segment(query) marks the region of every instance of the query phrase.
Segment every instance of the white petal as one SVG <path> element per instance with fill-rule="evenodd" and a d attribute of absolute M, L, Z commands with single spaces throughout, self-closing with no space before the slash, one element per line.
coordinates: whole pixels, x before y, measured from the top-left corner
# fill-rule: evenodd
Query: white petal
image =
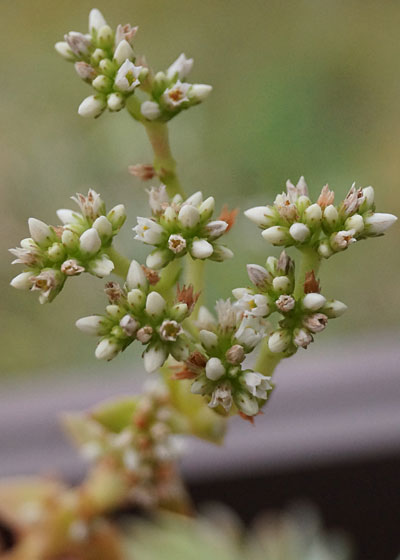
<path fill-rule="evenodd" d="M 196 240 L 192 242 L 191 252 L 192 256 L 196 258 L 203 259 L 207 258 L 212 255 L 213 251 L 213 247 L 210 243 L 203 239 L 199 239 L 201 240 Z"/>
<path fill-rule="evenodd" d="M 154 316 L 159 316 L 163 313 L 166 306 L 166 302 L 164 298 L 157 292 L 154 291 L 149 293 L 146 300 L 146 311 L 149 315 Z"/>
<path fill-rule="evenodd" d="M 147 289 L 148 283 L 146 276 L 143 270 L 141 265 L 136 261 L 132 259 L 128 272 L 126 280 L 126 284 L 129 290 L 137 288 Z"/>

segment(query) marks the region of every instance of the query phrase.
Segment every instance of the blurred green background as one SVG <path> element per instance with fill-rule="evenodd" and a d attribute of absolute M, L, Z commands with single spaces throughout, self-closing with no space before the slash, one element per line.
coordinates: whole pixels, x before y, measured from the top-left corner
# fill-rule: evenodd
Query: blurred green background
<path fill-rule="evenodd" d="M 186 191 L 200 190 L 216 196 L 218 207 L 225 203 L 242 209 L 272 201 L 290 177 L 294 182 L 303 173 L 314 197 L 327 181 L 341 199 L 355 180 L 359 186 L 374 185 L 379 210 L 400 214 L 399 166 L 400 118 L 400 4 L 396 1 L 308 1 L 172 0 L 98 1 L 96 6 L 86 0 L 0 0 L 1 73 L 0 134 L 1 218 L 1 371 L 7 374 L 80 369 L 89 363 L 101 373 L 111 366 L 94 362 L 94 342 L 79 333 L 73 323 L 79 317 L 104 309 L 102 282 L 91 277 L 71 281 L 52 305 L 39 306 L 36 296 L 15 291 L 7 283 L 20 269 L 11 265 L 7 250 L 27 235 L 27 217 L 34 216 L 52 223 L 57 208 L 70 206 L 69 196 L 92 187 L 102 194 L 109 207 L 123 201 L 130 215 L 117 244 L 129 257 L 144 258 L 147 249 L 133 241 L 132 229 L 136 215 L 146 212 L 144 186 L 126 172 L 129 164 L 151 161 L 151 153 L 142 128 L 125 113 L 105 114 L 96 122 L 78 117 L 78 103 L 92 91 L 76 75 L 73 67 L 58 56 L 52 46 L 69 30 L 86 31 L 88 11 L 93 7 L 101 9 L 111 25 L 128 22 L 140 25 L 135 52 L 144 53 L 154 69 L 165 69 L 182 51 L 196 59 L 191 81 L 211 83 L 215 90 L 205 104 L 182 115 L 171 123 L 172 146 Z M 397 224 L 386 238 L 363 242 L 324 264 L 322 271 L 323 293 L 349 303 L 347 316 L 333 323 L 320 339 L 335 341 L 335 336 L 362 336 L 371 330 L 377 333 L 376 343 L 390 329 L 399 329 L 399 228 Z M 208 264 L 208 302 L 228 296 L 232 288 L 246 283 L 245 262 L 263 262 L 272 251 L 251 223 L 241 217 L 229 240 L 237 259 L 226 264 Z M 132 347 L 118 360 L 121 366 L 135 363 L 139 352 Z"/>

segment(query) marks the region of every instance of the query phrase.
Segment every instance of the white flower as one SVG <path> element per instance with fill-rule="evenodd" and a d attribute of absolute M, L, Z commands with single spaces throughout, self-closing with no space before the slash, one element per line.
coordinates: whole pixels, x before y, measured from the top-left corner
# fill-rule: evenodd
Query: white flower
<path fill-rule="evenodd" d="M 33 218 L 29 218 L 28 223 L 30 234 L 33 240 L 40 245 L 42 244 L 46 244 L 52 240 L 53 234 L 52 229 L 46 224 L 40 220 Z"/>
<path fill-rule="evenodd" d="M 173 80 L 176 76 L 180 80 L 184 79 L 190 72 L 192 68 L 194 63 L 193 59 L 187 59 L 183 52 L 170 66 L 167 70 L 166 73 L 168 80 Z"/>
<path fill-rule="evenodd" d="M 383 233 L 392 225 L 397 221 L 397 217 L 395 215 L 387 213 L 373 213 L 372 215 L 365 218 L 365 223 L 368 235 L 379 235 Z"/>
<path fill-rule="evenodd" d="M 354 237 L 355 231 L 353 230 L 343 230 L 336 233 L 332 234 L 330 241 L 331 243 L 331 247 L 336 251 L 345 250 L 348 246 L 357 241 Z"/>
<path fill-rule="evenodd" d="M 244 293 L 237 303 L 239 308 L 244 311 L 248 311 L 252 315 L 262 317 L 264 317 L 269 314 L 268 300 L 266 296 L 259 294 Z"/>
<path fill-rule="evenodd" d="M 176 254 L 179 254 L 186 249 L 186 240 L 179 234 L 173 234 L 169 237 L 168 242 L 168 246 L 170 250 Z"/>
<path fill-rule="evenodd" d="M 129 290 L 132 290 L 136 288 L 147 290 L 148 286 L 148 282 L 145 274 L 143 270 L 141 265 L 136 261 L 132 260 L 129 268 L 126 280 L 126 285 Z"/>
<path fill-rule="evenodd" d="M 134 54 L 133 50 L 131 46 L 125 38 L 118 43 L 114 53 L 114 58 L 118 65 L 122 65 L 127 59 L 131 60 L 134 56 Z"/>
<path fill-rule="evenodd" d="M 296 202 L 300 196 L 308 196 L 308 188 L 304 176 L 301 176 L 296 186 L 288 179 L 286 183 L 287 192 L 291 202 Z"/>
<path fill-rule="evenodd" d="M 149 196 L 149 204 L 151 209 L 154 214 L 159 214 L 168 203 L 169 199 L 165 185 L 160 185 L 158 188 L 152 187 L 147 191 Z"/>
<path fill-rule="evenodd" d="M 322 295 L 318 293 L 307 293 L 304 297 L 302 302 L 305 309 L 313 311 L 316 311 L 320 309 L 324 306 L 326 302 L 326 298 Z"/>
<path fill-rule="evenodd" d="M 195 239 L 192 243 L 191 249 L 191 253 L 193 257 L 200 259 L 205 259 L 209 257 L 213 254 L 214 249 L 212 245 L 207 241 L 203 239 Z"/>
<path fill-rule="evenodd" d="M 80 237 L 79 244 L 80 242 L 80 248 L 82 252 L 89 254 L 93 254 L 97 253 L 100 249 L 102 244 L 98 233 L 95 228 L 90 228 L 83 233 Z"/>
<path fill-rule="evenodd" d="M 169 107 L 173 109 L 177 108 L 183 103 L 189 101 L 188 93 L 192 85 L 187 83 L 182 83 L 179 79 L 171 88 L 167 88 L 163 93 L 162 98 L 165 104 Z"/>
<path fill-rule="evenodd" d="M 208 330 L 216 327 L 216 321 L 214 317 L 210 311 L 204 306 L 201 306 L 199 309 L 197 318 L 196 325 L 199 329 L 206 329 Z"/>
<path fill-rule="evenodd" d="M 98 31 L 99 29 L 107 24 L 105 19 L 101 12 L 97 9 L 92 9 L 89 14 L 89 32 L 91 33 L 93 30 Z"/>
<path fill-rule="evenodd" d="M 189 91 L 189 98 L 197 102 L 201 102 L 205 100 L 209 95 L 213 89 L 211 85 L 203 84 L 193 84 Z"/>
<path fill-rule="evenodd" d="M 146 304 L 145 308 L 148 315 L 155 317 L 161 316 L 164 311 L 166 306 L 166 302 L 164 298 L 157 292 L 154 291 L 149 293 L 146 300 Z"/>
<path fill-rule="evenodd" d="M 86 334 L 96 336 L 100 336 L 106 332 L 104 322 L 104 317 L 99 315 L 93 315 L 78 319 L 75 324 L 77 328 Z"/>
<path fill-rule="evenodd" d="M 99 95 L 91 95 L 83 100 L 78 108 L 78 112 L 80 116 L 87 118 L 94 118 L 98 116 L 103 112 L 106 107 L 106 102 L 103 96 Z"/>
<path fill-rule="evenodd" d="M 225 375 L 226 371 L 220 359 L 213 357 L 208 360 L 205 369 L 206 375 L 208 379 L 215 381 L 219 379 L 224 375 Z"/>
<path fill-rule="evenodd" d="M 256 317 L 251 315 L 245 315 L 242 319 L 238 329 L 235 334 L 236 340 L 242 345 L 247 348 L 253 349 L 260 341 L 263 337 L 266 329 L 266 324 L 260 317 Z"/>
<path fill-rule="evenodd" d="M 31 277 L 32 279 L 33 275 L 32 272 L 22 272 L 11 280 L 10 285 L 15 288 L 21 290 L 30 290 L 32 286 Z"/>
<path fill-rule="evenodd" d="M 170 342 L 175 342 L 180 334 L 184 331 L 181 326 L 176 320 L 170 320 L 166 319 L 168 320 L 164 320 L 160 327 L 160 338 L 165 341 Z"/>
<path fill-rule="evenodd" d="M 155 245 L 159 244 L 162 240 L 164 232 L 164 230 L 161 225 L 160 225 L 153 220 L 143 217 L 137 217 L 138 225 L 133 228 L 136 233 L 135 239 L 136 239 L 148 244 Z"/>
<path fill-rule="evenodd" d="M 133 27 L 129 24 L 127 24 L 123 25 L 119 24 L 116 31 L 115 38 L 115 45 L 117 46 L 121 41 L 125 39 L 130 44 L 132 44 L 134 38 L 138 30 L 138 27 Z"/>
<path fill-rule="evenodd" d="M 261 206 L 257 207 L 254 207 L 247 210 L 244 213 L 245 216 L 252 221 L 257 225 L 262 228 L 268 228 L 276 223 L 276 216 L 275 212 L 271 207 L 267 206 Z"/>
<path fill-rule="evenodd" d="M 194 228 L 200 221 L 200 215 L 199 211 L 195 206 L 190 203 L 187 203 L 182 206 L 178 214 L 178 218 L 183 227 L 190 229 Z"/>
<path fill-rule="evenodd" d="M 108 338 L 103 338 L 99 343 L 96 348 L 95 353 L 96 359 L 103 359 L 108 361 L 112 359 L 117 355 L 120 350 L 118 344 L 117 344 Z"/>
<path fill-rule="evenodd" d="M 89 219 L 94 221 L 97 217 L 104 213 L 104 203 L 100 196 L 97 192 L 92 189 L 89 189 L 87 197 L 79 193 L 75 196 L 71 197 L 79 206 L 83 215 Z"/>
<path fill-rule="evenodd" d="M 73 276 L 78 275 L 85 271 L 85 268 L 78 263 L 75 259 L 67 259 L 67 260 L 63 262 L 60 269 L 62 273 L 68 276 Z"/>
<path fill-rule="evenodd" d="M 306 224 L 299 223 L 295 223 L 290 227 L 289 232 L 293 239 L 301 243 L 305 241 L 310 235 L 310 231 Z"/>
<path fill-rule="evenodd" d="M 209 405 L 210 408 L 215 408 L 219 405 L 222 405 L 224 409 L 228 412 L 231 408 L 232 404 L 232 392 L 230 386 L 227 384 L 222 383 L 213 391 Z"/>
<path fill-rule="evenodd" d="M 127 92 L 132 92 L 140 83 L 139 76 L 143 68 L 142 66 L 135 66 L 128 58 L 122 65 L 119 69 L 116 75 L 115 81 L 115 85 L 119 90 Z"/>
<path fill-rule="evenodd" d="M 168 354 L 167 350 L 161 345 L 154 345 L 148 347 L 144 353 L 143 357 L 144 359 L 144 365 L 146 372 L 151 373 L 155 371 L 162 366 L 167 358 Z"/>
<path fill-rule="evenodd" d="M 160 117 L 161 113 L 160 107 L 159 107 L 158 103 L 151 101 L 144 101 L 141 106 L 141 112 L 144 117 L 149 120 L 155 120 Z"/>
<path fill-rule="evenodd" d="M 219 299 L 216 303 L 215 308 L 217 313 L 219 325 L 222 330 L 228 330 L 236 326 L 238 311 L 229 299 L 225 300 Z"/>
<path fill-rule="evenodd" d="M 284 313 L 291 311 L 295 306 L 295 300 L 292 296 L 284 294 L 277 299 L 275 303 L 278 310 Z"/>
<path fill-rule="evenodd" d="M 50 268 L 51 269 L 43 269 L 38 276 L 31 276 L 32 288 L 33 291 L 37 290 L 41 292 L 39 296 L 39 302 L 42 304 L 46 303 L 52 300 L 61 288 L 63 284 L 64 278 L 61 272 Z"/>
<path fill-rule="evenodd" d="M 321 332 L 325 329 L 328 321 L 328 317 L 322 313 L 317 313 L 308 316 L 303 319 L 303 324 L 307 329 L 313 333 Z"/>
<path fill-rule="evenodd" d="M 290 239 L 287 228 L 279 226 L 273 226 L 266 229 L 261 233 L 263 238 L 267 241 L 274 245 L 279 246 L 285 245 Z"/>
<path fill-rule="evenodd" d="M 268 340 L 268 346 L 271 352 L 276 353 L 280 353 L 285 352 L 288 348 L 290 344 L 291 340 L 291 336 L 289 331 L 285 329 L 279 329 L 272 333 Z"/>
<path fill-rule="evenodd" d="M 263 399 L 267 399 L 267 391 L 272 389 L 270 382 L 272 378 L 262 375 L 261 373 L 249 371 L 244 376 L 245 383 L 247 388 L 252 395 L 257 398 Z"/>

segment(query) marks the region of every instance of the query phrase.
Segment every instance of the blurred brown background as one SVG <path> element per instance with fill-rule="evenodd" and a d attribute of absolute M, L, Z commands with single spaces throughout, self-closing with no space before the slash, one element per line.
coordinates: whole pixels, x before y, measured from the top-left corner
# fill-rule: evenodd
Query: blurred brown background
<path fill-rule="evenodd" d="M 242 208 L 271 201 L 289 176 L 294 181 L 303 173 L 314 197 L 326 181 L 342 198 L 354 180 L 359 186 L 374 185 L 379 210 L 400 214 L 399 166 L 400 128 L 399 32 L 400 10 L 399 2 L 303 1 L 299 2 L 219 0 L 145 0 L 109 2 L 99 0 L 97 4 L 112 25 L 127 21 L 140 26 L 135 48 L 157 69 L 165 69 L 182 51 L 196 59 L 192 80 L 214 84 L 214 92 L 204 105 L 184 114 L 171 123 L 173 148 L 187 191 L 201 190 L 216 195 L 218 206 L 225 202 Z M 136 215 L 146 211 L 143 187 L 126 172 L 129 164 L 151 160 L 151 155 L 143 131 L 126 113 L 105 114 L 95 122 L 77 116 L 78 104 L 91 90 L 76 77 L 73 66 L 61 60 L 52 47 L 69 30 L 86 31 L 90 1 L 2 0 L 0 5 L 1 69 L 0 135 L 2 295 L 1 304 L 1 371 L 10 374 L 70 369 L 88 362 L 99 371 L 107 371 L 109 366 L 92 362 L 93 345 L 74 328 L 74 319 L 103 309 L 102 283 L 90 277 L 72 281 L 52 305 L 39 307 L 36 297 L 14 291 L 7 284 L 18 267 L 11 267 L 7 249 L 27 235 L 26 219 L 31 215 L 52 222 L 57 208 L 69 206 L 69 195 L 92 187 L 101 192 L 110 207 L 122 201 L 130 214 L 118 244 L 131 257 L 143 257 L 146 249 L 133 241 L 132 229 Z M 334 343 L 334 335 L 363 336 L 366 330 L 384 338 L 386 331 L 398 329 L 400 309 L 398 292 L 399 254 L 399 228 L 397 224 L 386 238 L 364 242 L 326 263 L 322 271 L 323 292 L 349 303 L 347 316 L 332 324 L 322 336 Z M 243 216 L 229 239 L 237 259 L 225 265 L 209 264 L 209 302 L 228 296 L 232 287 L 246 283 L 245 262 L 261 262 L 273 251 Z M 121 358 L 121 364 L 130 364 L 136 352 L 131 351 Z"/>

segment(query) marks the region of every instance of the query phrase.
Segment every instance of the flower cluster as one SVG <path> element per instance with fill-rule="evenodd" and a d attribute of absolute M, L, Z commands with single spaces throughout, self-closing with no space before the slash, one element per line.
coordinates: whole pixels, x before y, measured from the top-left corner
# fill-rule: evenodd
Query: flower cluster
<path fill-rule="evenodd" d="M 66 34 L 64 40 L 56 43 L 55 48 L 63 58 L 74 63 L 77 75 L 94 88 L 95 93 L 83 100 L 78 111 L 82 117 L 98 117 L 107 109 L 113 112 L 120 111 L 138 87 L 149 95 L 149 99 L 139 104 L 139 113 L 133 112 L 135 118 L 140 119 L 167 121 L 181 111 L 199 103 L 205 99 L 211 91 L 212 86 L 182 82 L 192 68 L 193 60 L 187 58 L 182 53 L 166 72 L 160 72 L 155 75 L 149 70 L 142 56 L 139 64 L 133 49 L 133 43 L 138 27 L 133 27 L 129 24 L 118 26 L 115 31 L 108 25 L 100 11 L 94 8 L 89 14 L 89 33 L 85 34 L 73 31 Z"/>
<path fill-rule="evenodd" d="M 190 315 L 197 300 L 192 288 L 178 288 L 176 302 L 170 306 L 160 293 L 151 289 L 153 283 L 158 281 L 158 276 L 154 271 L 144 270 L 140 264 L 133 260 L 130 265 L 124 288 L 114 282 L 107 283 L 105 290 L 110 302 L 106 309 L 106 315 L 93 315 L 79 319 L 76 324 L 79 329 L 88 334 L 102 337 L 96 349 L 95 354 L 98 359 L 110 360 L 136 340 L 147 346 L 143 355 L 146 372 L 153 372 L 163 365 L 170 354 L 177 360 L 185 360 L 189 353 L 189 338 L 182 326 L 182 322 Z"/>
<path fill-rule="evenodd" d="M 210 197 L 203 201 L 202 192 L 197 192 L 184 201 L 180 195 L 176 195 L 170 200 L 166 191 L 166 187 L 162 185 L 158 188 L 151 188 L 149 192 L 149 201 L 152 213 L 152 218 L 138 217 L 138 224 L 134 229 L 136 234 L 135 239 L 156 247 L 147 258 L 146 265 L 151 268 L 159 269 L 165 266 L 172 260 L 183 256 L 188 253 L 195 259 L 209 259 L 220 262 L 233 256 L 232 251 L 218 242 L 219 238 L 229 230 L 233 222 L 232 213 L 227 212 L 221 216 L 226 219 L 211 220 L 215 204 L 214 198 Z"/>
<path fill-rule="evenodd" d="M 104 202 L 94 190 L 89 190 L 87 197 L 78 193 L 73 199 L 80 207 L 81 212 L 64 209 L 57 210 L 57 215 L 62 224 L 58 226 L 52 226 L 34 218 L 30 218 L 28 223 L 31 237 L 21 240 L 21 247 L 9 250 L 16 258 L 12 264 L 23 264 L 26 270 L 14 278 L 10 284 L 15 288 L 25 290 L 40 291 L 39 298 L 40 303 L 51 302 L 61 290 L 67 278 L 87 272 L 99 277 L 107 276 L 114 268 L 113 262 L 108 258 L 106 251 L 111 245 L 113 237 L 118 233 L 126 218 L 124 205 L 118 205 L 106 214 Z"/>
<path fill-rule="evenodd" d="M 184 364 L 173 376 L 177 379 L 192 379 L 191 393 L 203 395 L 207 398 L 209 406 L 225 413 L 229 412 L 234 404 L 242 415 L 249 417 L 254 417 L 265 403 L 272 389 L 271 378 L 249 369 L 243 369 L 242 364 L 247 354 L 251 353 L 264 336 L 268 325 L 261 317 L 256 317 L 243 312 L 229 300 L 218 300 L 216 307 L 218 320 L 204 307 L 200 307 L 198 319 L 196 324 L 199 330 L 199 338 L 201 345 L 191 354 Z"/>
<path fill-rule="evenodd" d="M 323 187 L 316 203 L 312 203 L 308 195 L 308 189 L 305 181 L 302 176 L 295 187 L 289 180 L 287 184 L 287 192 L 277 195 L 273 205 L 255 207 L 246 211 L 245 215 L 262 229 L 263 238 L 274 245 L 281 246 L 311 247 L 316 250 L 321 257 L 328 258 L 333 254 L 343 250 L 358 240 L 381 235 L 398 219 L 392 214 L 375 213 L 374 191 L 371 186 L 364 188 L 356 188 L 354 184 L 343 201 L 338 206 L 334 205 L 334 192 L 329 189 L 328 184 Z"/>
<path fill-rule="evenodd" d="M 248 315 L 257 318 L 265 318 L 276 312 L 283 316 L 279 323 L 279 327 L 269 333 L 268 344 L 270 351 L 274 353 L 285 353 L 290 356 L 295 353 L 299 347 L 306 348 L 313 340 L 313 335 L 325 329 L 329 318 L 336 318 L 343 314 L 348 306 L 337 300 L 327 300 L 320 292 L 319 283 L 316 279 L 313 271 L 307 274 L 301 295 L 297 298 L 294 293 L 294 263 L 283 250 L 279 258 L 269 257 L 265 268 L 259 265 L 251 264 L 247 265 L 248 275 L 255 288 L 239 288 L 232 291 L 237 300 L 236 305 Z"/>
<path fill-rule="evenodd" d="M 175 463 L 183 451 L 182 435 L 177 432 L 185 425 L 179 414 L 172 405 L 168 389 L 160 382 L 151 382 L 146 384 L 144 392 L 140 397 L 127 398 L 123 401 L 113 401 L 107 406 L 106 402 L 98 410 L 94 409 L 89 415 L 73 414 L 66 418 L 66 425 L 71 435 L 80 448 L 82 455 L 88 460 L 98 462 L 105 460 L 114 462 L 114 469 L 125 474 L 129 482 L 129 501 L 144 507 L 155 507 L 159 502 L 167 499 L 167 494 L 173 492 L 176 482 Z M 119 419 L 110 425 L 110 415 Z M 105 422 L 103 416 L 108 414 L 108 422 Z M 125 411 L 121 421 L 121 410 Z"/>

